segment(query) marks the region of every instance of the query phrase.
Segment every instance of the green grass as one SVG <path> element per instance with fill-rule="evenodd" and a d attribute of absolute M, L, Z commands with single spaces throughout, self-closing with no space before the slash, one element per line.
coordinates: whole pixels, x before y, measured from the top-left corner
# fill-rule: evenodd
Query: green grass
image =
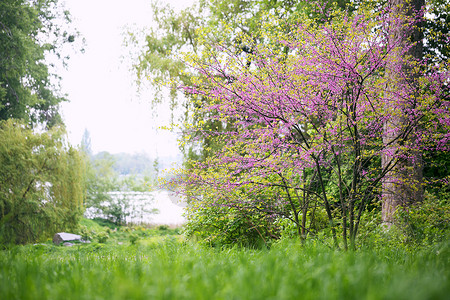
<path fill-rule="evenodd" d="M 166 226 L 160 226 L 148 228 L 141 226 L 128 227 L 115 225 L 115 224 L 102 219 L 96 219 L 92 220 L 83 218 L 80 223 L 80 230 L 76 233 L 93 242 L 100 242 L 107 245 L 114 244 L 125 244 L 133 240 L 133 243 L 151 244 L 162 239 L 166 236 L 173 236 L 180 239 L 180 228 L 171 229 Z"/>
<path fill-rule="evenodd" d="M 67 248 L 50 245 L 37 245 L 17 246 L 0 252 L 0 299 L 409 299 L 447 299 L 450 294 L 449 244 L 443 245 L 425 251 L 409 252 L 398 249 L 389 249 L 374 251 L 345 252 L 332 250 L 312 243 L 302 246 L 291 241 L 284 241 L 276 244 L 269 250 L 228 249 L 222 250 L 200 247 L 194 244 L 180 242 L 175 235 L 143 237 L 136 244 L 126 243 L 119 245 L 114 243 L 79 245 Z"/>

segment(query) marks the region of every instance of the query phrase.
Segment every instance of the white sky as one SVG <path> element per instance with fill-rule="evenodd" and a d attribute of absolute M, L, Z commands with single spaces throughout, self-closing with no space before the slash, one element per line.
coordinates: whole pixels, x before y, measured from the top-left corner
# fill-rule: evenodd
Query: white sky
<path fill-rule="evenodd" d="M 64 0 L 66 9 L 71 12 L 73 23 L 86 41 L 85 54 L 80 53 L 70 58 L 68 70 L 61 73 L 63 92 L 67 93 L 70 103 L 63 103 L 62 110 L 71 145 L 79 145 L 85 129 L 90 132 L 92 148 L 93 152 L 107 151 L 113 153 L 126 152 L 130 153 L 145 152 L 152 156 L 174 156 L 178 154 L 175 135 L 163 130 L 157 130 L 161 125 L 168 125 L 170 113 L 168 108 L 158 108 L 158 117 L 153 116 L 150 104 L 151 100 L 151 93 L 138 98 L 133 81 L 133 77 L 129 70 L 130 65 L 122 61 L 121 56 L 126 55 L 129 51 L 122 46 L 124 27 L 129 26 L 143 27 L 151 25 L 151 17 L 150 0 Z M 184 1 L 165 0 L 177 8 L 187 7 L 193 0 Z"/>

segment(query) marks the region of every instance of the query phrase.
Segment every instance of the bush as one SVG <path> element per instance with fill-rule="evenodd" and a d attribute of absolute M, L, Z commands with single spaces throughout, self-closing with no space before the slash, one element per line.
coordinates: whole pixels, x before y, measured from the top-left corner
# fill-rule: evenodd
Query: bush
<path fill-rule="evenodd" d="M 139 238 L 139 236 L 137 234 L 133 233 L 129 235 L 129 239 L 132 245 L 134 245 L 138 242 Z"/>
<path fill-rule="evenodd" d="M 109 236 L 106 232 L 102 232 L 98 234 L 97 233 L 96 239 L 97 237 L 98 242 L 104 244 L 108 240 Z"/>
<path fill-rule="evenodd" d="M 158 225 L 158 230 L 163 231 L 167 231 L 169 228 L 169 226 L 167 225 L 160 225 L 159 227 Z"/>
<path fill-rule="evenodd" d="M 450 235 L 450 203 L 448 203 L 448 199 L 437 199 L 432 194 L 426 193 L 424 202 L 420 205 L 404 208 L 399 208 L 397 218 L 400 224 L 400 227 L 406 238 L 406 243 L 417 246 L 422 245 L 431 245 L 445 240 Z"/>
<path fill-rule="evenodd" d="M 216 247 L 230 246 L 237 245 L 252 248 L 259 248 L 265 246 L 269 246 L 274 238 L 279 238 L 279 229 L 275 222 L 275 218 L 258 210 L 242 207 L 222 205 L 218 204 L 218 202 L 212 203 L 208 201 L 203 201 L 199 202 L 191 202 L 188 207 L 187 222 L 184 227 L 184 234 L 189 238 L 199 241 L 200 243 Z"/>
<path fill-rule="evenodd" d="M 384 248 L 416 250 L 419 248 L 425 248 L 440 244 L 446 241 L 450 238 L 450 206 L 447 200 L 438 200 L 432 195 L 426 192 L 424 202 L 419 205 L 408 207 L 398 208 L 396 215 L 396 222 L 389 229 L 382 224 L 381 217 L 381 212 L 379 208 L 374 208 L 372 211 L 364 213 L 362 217 L 358 240 L 358 247 L 378 249 L 386 249 Z"/>

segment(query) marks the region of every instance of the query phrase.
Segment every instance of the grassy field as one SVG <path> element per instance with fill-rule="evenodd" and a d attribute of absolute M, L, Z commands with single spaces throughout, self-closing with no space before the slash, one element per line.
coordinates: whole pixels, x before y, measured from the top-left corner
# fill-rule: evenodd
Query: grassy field
<path fill-rule="evenodd" d="M 175 230 L 160 229 L 110 232 L 110 238 L 104 243 L 94 243 L 69 247 L 54 246 L 49 243 L 37 245 L 17 246 L 0 251 L 0 299 L 409 299 L 447 299 L 450 294 L 450 253 L 448 244 L 424 251 L 412 252 L 395 249 L 373 251 L 369 250 L 350 252 L 332 250 L 324 246 L 311 243 L 303 246 L 292 241 L 285 241 L 275 244 L 271 249 L 253 250 L 235 248 L 224 250 L 205 248 L 181 240 Z M 139 236 L 135 240 L 132 235 Z"/>

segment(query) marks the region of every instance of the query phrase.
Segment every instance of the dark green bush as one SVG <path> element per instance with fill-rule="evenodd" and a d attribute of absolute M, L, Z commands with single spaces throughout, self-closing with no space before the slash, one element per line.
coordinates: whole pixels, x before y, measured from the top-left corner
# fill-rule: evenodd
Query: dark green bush
<path fill-rule="evenodd" d="M 99 243 L 106 243 L 107 239 L 108 241 L 109 236 L 106 232 L 102 232 L 98 234 L 97 235 L 96 237 Z"/>
<path fill-rule="evenodd" d="M 406 238 L 405 242 L 412 245 L 431 245 L 442 241 L 449 236 L 450 230 L 450 204 L 448 199 L 438 199 L 434 196 L 432 194 L 426 193 L 424 202 L 419 205 L 406 208 L 399 208 L 397 218 L 401 229 Z"/>
<path fill-rule="evenodd" d="M 255 248 L 269 246 L 273 239 L 279 238 L 279 229 L 275 222 L 274 218 L 266 213 L 262 213 L 255 209 L 228 206 L 206 201 L 199 203 L 191 203 L 188 209 L 188 221 L 184 228 L 184 234 L 189 238 L 196 240 L 201 243 L 215 247 L 220 247 L 237 245 L 246 247 Z"/>

